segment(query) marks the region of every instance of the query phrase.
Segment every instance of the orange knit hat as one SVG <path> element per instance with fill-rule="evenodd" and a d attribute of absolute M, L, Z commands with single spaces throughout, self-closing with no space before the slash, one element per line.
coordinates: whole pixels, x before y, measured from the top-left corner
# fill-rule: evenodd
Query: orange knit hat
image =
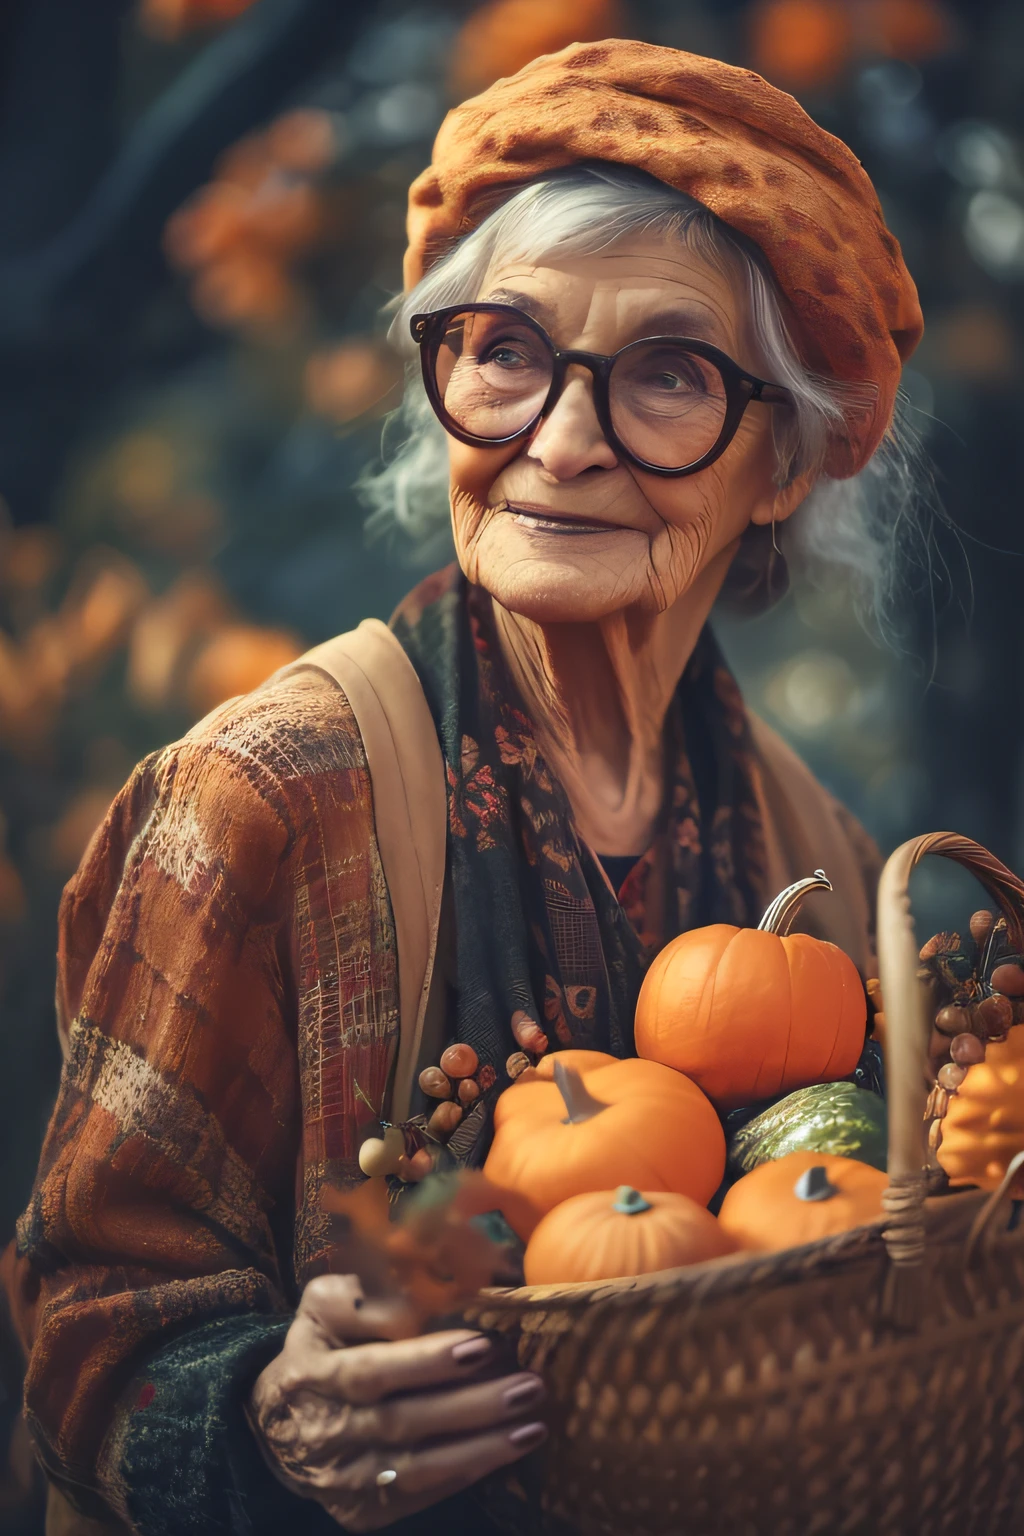
<path fill-rule="evenodd" d="M 901 366 L 919 341 L 924 326 L 915 286 L 884 220 L 871 181 L 851 150 L 812 121 L 794 99 L 752 72 L 675 50 L 624 39 L 575 45 L 537 60 L 449 112 L 437 135 L 431 164 L 410 187 L 405 282 L 410 289 L 454 240 L 473 229 L 504 195 L 547 171 L 590 159 L 636 167 L 690 196 L 760 247 L 790 305 L 805 363 L 834 379 L 872 383 L 878 392 L 831 448 L 826 470 L 838 478 L 856 473 L 870 458 L 890 423 Z"/>

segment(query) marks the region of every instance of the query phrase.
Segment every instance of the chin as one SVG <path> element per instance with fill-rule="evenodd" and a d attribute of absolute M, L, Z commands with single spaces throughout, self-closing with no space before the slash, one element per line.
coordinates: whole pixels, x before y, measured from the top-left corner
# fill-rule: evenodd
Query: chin
<path fill-rule="evenodd" d="M 629 569 L 619 572 L 596 559 L 564 561 L 537 554 L 529 558 L 506 562 L 482 561 L 475 579 L 507 610 L 539 624 L 596 622 L 624 609 L 650 606 L 651 588 L 643 573 Z"/>
<path fill-rule="evenodd" d="M 465 558 L 460 548 L 460 562 L 468 578 L 485 589 L 506 610 L 541 624 L 597 622 L 627 608 L 654 611 L 650 538 L 639 530 L 610 527 L 601 533 L 555 533 L 532 530 L 503 518 L 491 520 Z"/>

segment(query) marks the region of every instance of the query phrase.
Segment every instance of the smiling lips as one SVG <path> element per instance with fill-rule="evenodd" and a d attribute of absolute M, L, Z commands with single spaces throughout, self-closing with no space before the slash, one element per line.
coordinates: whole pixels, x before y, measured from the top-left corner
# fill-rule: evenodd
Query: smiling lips
<path fill-rule="evenodd" d="M 600 522 L 588 521 L 565 514 L 557 514 L 509 504 L 507 510 L 519 525 L 531 530 L 546 533 L 575 535 L 624 531 L 620 525 Z"/>

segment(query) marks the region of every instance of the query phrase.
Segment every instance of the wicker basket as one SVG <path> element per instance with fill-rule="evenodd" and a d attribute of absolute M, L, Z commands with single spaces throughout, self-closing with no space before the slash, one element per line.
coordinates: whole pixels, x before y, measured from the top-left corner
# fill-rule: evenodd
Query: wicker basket
<path fill-rule="evenodd" d="M 879 888 L 880 973 L 886 1007 L 890 1143 L 887 1218 L 832 1239 L 776 1254 L 733 1257 L 633 1280 L 488 1292 L 470 1309 L 470 1321 L 509 1337 L 522 1367 L 540 1370 L 548 1384 L 551 1436 L 544 1450 L 480 1491 L 492 1518 L 510 1532 L 590 1536 L 923 1536 L 1022 1536 L 1020 1498 L 1024 1460 L 1024 1228 L 1011 1230 L 1006 1186 L 989 1197 L 975 1190 L 926 1199 L 922 1130 L 928 1003 L 921 981 L 907 891 L 910 872 L 926 852 L 952 858 L 974 872 L 1001 907 L 1014 938 L 1021 939 L 1024 886 L 979 845 L 951 834 L 936 834 L 904 844 L 887 863 Z"/>

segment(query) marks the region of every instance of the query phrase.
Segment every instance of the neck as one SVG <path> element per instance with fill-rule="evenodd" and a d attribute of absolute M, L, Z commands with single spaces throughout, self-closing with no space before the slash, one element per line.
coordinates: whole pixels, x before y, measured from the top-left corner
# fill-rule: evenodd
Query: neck
<path fill-rule="evenodd" d="M 664 793 L 663 731 L 667 710 L 721 586 L 733 552 L 731 547 L 710 563 L 670 608 L 654 616 L 628 609 L 590 623 L 538 623 L 493 604 L 501 648 L 534 724 L 540 750 L 566 789 L 580 834 L 598 854 L 641 854 L 651 842 Z"/>

